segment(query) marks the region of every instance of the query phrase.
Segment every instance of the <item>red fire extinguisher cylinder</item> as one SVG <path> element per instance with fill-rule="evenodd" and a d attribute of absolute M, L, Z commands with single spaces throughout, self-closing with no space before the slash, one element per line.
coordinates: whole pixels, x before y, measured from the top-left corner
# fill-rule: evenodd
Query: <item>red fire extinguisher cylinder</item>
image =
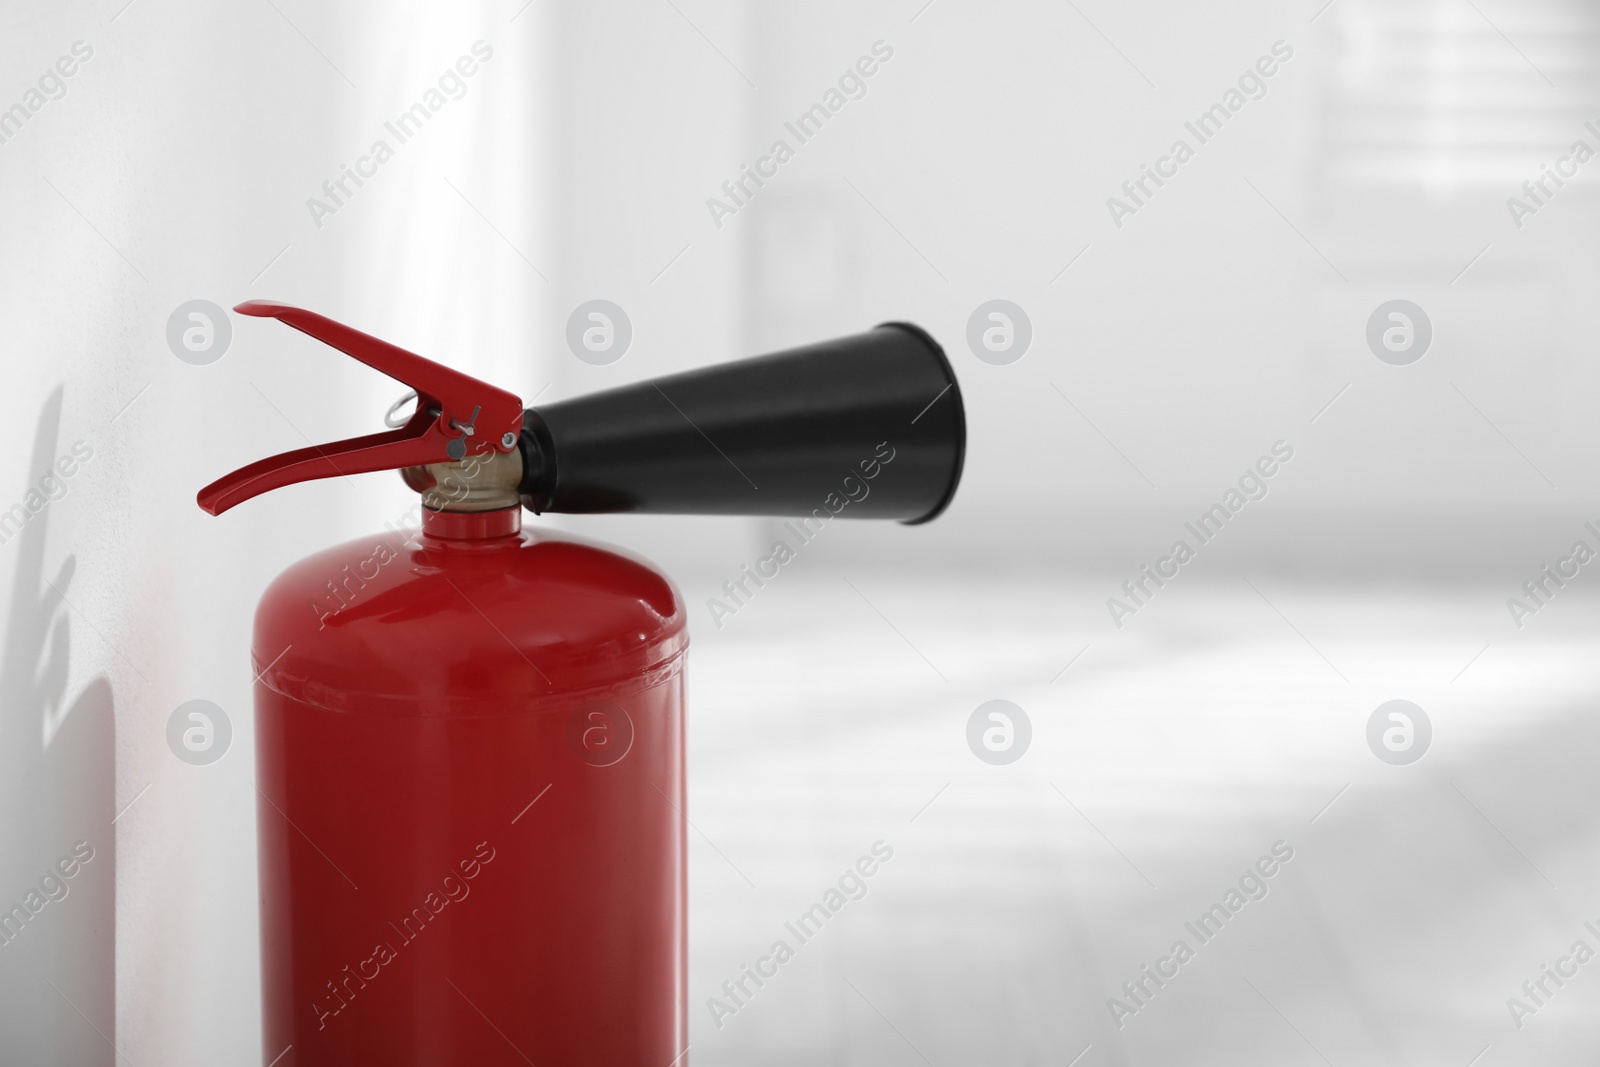
<path fill-rule="evenodd" d="M 279 319 L 412 386 L 419 400 L 405 428 L 262 459 L 202 489 L 199 504 L 215 515 L 253 496 L 306 479 L 398 468 L 422 495 L 421 530 L 361 538 L 297 562 L 272 582 L 257 609 L 254 642 L 264 1062 L 292 1065 L 586 1064 L 674 1067 L 687 1061 L 686 848 L 683 674 L 688 635 L 683 604 L 669 580 L 632 555 L 578 538 L 522 527 L 521 510 L 810 515 L 886 441 L 897 456 L 846 515 L 924 521 L 946 507 L 960 477 L 965 433 L 959 391 L 939 346 L 914 326 L 892 325 L 842 340 L 523 411 L 517 397 L 310 312 L 255 302 L 236 310 Z"/>

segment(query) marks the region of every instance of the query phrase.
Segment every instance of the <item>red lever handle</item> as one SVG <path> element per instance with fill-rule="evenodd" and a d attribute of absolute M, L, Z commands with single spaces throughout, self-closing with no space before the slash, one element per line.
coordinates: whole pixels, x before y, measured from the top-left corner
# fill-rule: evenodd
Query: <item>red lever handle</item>
<path fill-rule="evenodd" d="M 508 452 L 516 448 L 522 422 L 522 402 L 515 395 L 320 315 L 305 310 L 267 301 L 249 301 L 234 307 L 241 315 L 276 318 L 411 387 L 417 394 L 417 409 L 403 428 L 291 451 L 252 463 L 213 482 L 198 493 L 197 503 L 214 516 L 260 493 L 307 480 L 454 461 L 491 452 Z"/>

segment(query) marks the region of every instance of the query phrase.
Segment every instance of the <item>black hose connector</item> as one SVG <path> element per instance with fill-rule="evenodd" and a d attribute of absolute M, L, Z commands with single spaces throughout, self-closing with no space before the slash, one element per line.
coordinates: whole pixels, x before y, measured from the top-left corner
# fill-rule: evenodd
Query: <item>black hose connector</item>
<path fill-rule="evenodd" d="M 857 335 L 625 386 L 524 411 L 521 441 L 525 472 L 520 488 L 523 504 L 536 513 L 638 513 L 797 516 L 823 509 L 843 517 L 929 522 L 947 507 L 960 480 L 965 450 L 965 417 L 959 387 L 943 350 L 925 331 L 908 323 L 889 323 Z"/>

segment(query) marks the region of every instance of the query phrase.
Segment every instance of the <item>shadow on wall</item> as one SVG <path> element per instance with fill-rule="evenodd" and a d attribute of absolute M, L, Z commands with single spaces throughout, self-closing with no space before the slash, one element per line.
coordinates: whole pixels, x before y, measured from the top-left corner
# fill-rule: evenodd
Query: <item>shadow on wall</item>
<path fill-rule="evenodd" d="M 0 553 L 14 553 L 15 564 L 0 672 L 0 996 L 0 1042 L 10 1063 L 112 1064 L 114 1060 L 115 843 L 113 826 L 115 773 L 114 700 L 110 682 L 98 675 L 68 701 L 72 613 L 68 598 L 76 557 L 69 553 L 51 578 L 45 575 L 50 495 L 62 481 L 57 472 L 63 388 L 57 387 L 40 412 L 28 468 L 29 492 L 23 503 L 0 515 Z"/>

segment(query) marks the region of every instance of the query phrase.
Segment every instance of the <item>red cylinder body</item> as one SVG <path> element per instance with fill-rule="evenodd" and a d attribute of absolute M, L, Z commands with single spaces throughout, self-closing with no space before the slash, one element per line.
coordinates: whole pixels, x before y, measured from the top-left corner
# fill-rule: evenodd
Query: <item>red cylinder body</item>
<path fill-rule="evenodd" d="M 643 563 L 585 541 L 520 529 L 520 509 L 471 514 L 425 512 L 424 531 L 408 539 L 388 532 L 319 553 L 280 574 L 259 604 L 254 638 L 265 1062 L 279 1066 L 571 1064 L 679 1066 L 687 1043 L 684 772 L 682 674 L 687 636 L 682 602 L 668 580 Z"/>

